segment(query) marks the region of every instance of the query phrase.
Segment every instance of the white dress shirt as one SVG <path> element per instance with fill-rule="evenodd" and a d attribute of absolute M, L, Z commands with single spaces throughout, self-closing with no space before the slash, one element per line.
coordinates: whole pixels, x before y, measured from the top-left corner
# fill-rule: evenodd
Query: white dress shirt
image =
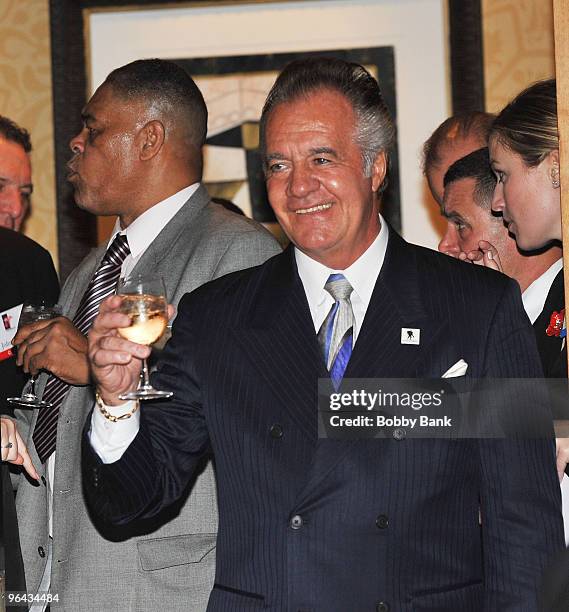
<path fill-rule="evenodd" d="M 388 231 L 386 223 L 380 214 L 381 228 L 377 237 L 364 253 L 347 270 L 333 270 L 314 260 L 295 248 L 295 255 L 298 271 L 307 297 L 316 333 L 322 324 L 334 302 L 331 296 L 323 287 L 332 273 L 342 273 L 354 288 L 351 298 L 355 318 L 354 343 L 361 328 L 372 294 L 384 260 L 388 241 Z M 140 419 L 140 411 L 136 411 L 131 418 L 113 423 L 104 417 L 99 410 L 94 410 L 91 421 L 90 441 L 93 448 L 105 464 L 118 461 L 138 432 Z M 108 412 L 116 416 L 132 411 L 135 402 L 128 402 L 119 406 L 107 407 Z"/>
<path fill-rule="evenodd" d="M 109 247 L 117 232 L 126 235 L 131 253 L 125 259 L 121 268 L 121 277 L 128 276 L 145 251 L 167 224 L 199 187 L 199 183 L 194 183 L 151 207 L 133 221 L 125 230 L 121 230 L 119 219 L 117 219 L 112 235 L 109 240 L 108 245 Z"/>
<path fill-rule="evenodd" d="M 355 319 L 355 328 L 353 332 L 354 345 L 360 330 L 378 277 L 384 261 L 388 240 L 388 228 L 380 214 L 381 228 L 379 234 L 365 252 L 350 266 L 344 270 L 334 270 L 312 259 L 301 251 L 295 248 L 295 255 L 298 272 L 304 288 L 316 332 L 317 333 L 334 303 L 332 296 L 324 288 L 329 276 L 336 273 L 342 273 L 354 290 L 350 297 Z"/>
<path fill-rule="evenodd" d="M 539 277 L 529 285 L 522 295 L 523 306 L 532 324 L 535 322 L 543 310 L 545 302 L 554 280 L 558 273 L 563 267 L 563 259 L 561 258 L 554 263 Z"/>

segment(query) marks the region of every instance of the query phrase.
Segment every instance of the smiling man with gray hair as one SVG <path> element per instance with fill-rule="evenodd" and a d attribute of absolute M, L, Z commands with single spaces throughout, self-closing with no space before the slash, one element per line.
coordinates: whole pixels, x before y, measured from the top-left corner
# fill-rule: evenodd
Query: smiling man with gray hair
<path fill-rule="evenodd" d="M 116 296 L 105 301 L 89 337 L 90 362 L 100 396 L 84 435 L 83 473 L 88 503 L 96 515 L 119 526 L 153 516 L 176 504 L 197 470 L 202 456 L 214 453 L 220 510 L 216 578 L 207 609 L 211 612 L 263 610 L 329 612 L 535 609 L 537 584 L 549 555 L 563 546 L 559 494 L 551 440 L 439 439 L 410 440 L 400 427 L 387 437 L 356 440 L 318 439 L 318 379 L 326 379 L 338 389 L 346 378 L 440 378 L 444 373 L 467 369 L 470 377 L 533 377 L 539 375 L 539 358 L 515 283 L 506 277 L 406 243 L 380 217 L 378 195 L 386 180 L 388 152 L 394 133 L 377 81 L 361 66 L 329 57 L 295 61 L 286 67 L 272 88 L 261 116 L 262 148 L 268 194 L 273 210 L 292 243 L 285 252 L 254 269 L 235 273 L 204 286 L 181 300 L 172 335 L 152 380 L 154 386 L 175 392 L 166 403 L 123 404 L 118 395 L 135 388 L 147 348 L 121 339 L 116 330 L 128 324 Z M 96 434 L 105 412 L 115 415 L 133 411 L 136 429 L 112 454 L 106 450 L 108 439 L 118 443 L 111 425 L 102 439 Z M 504 353 L 520 357 L 505 361 Z"/>

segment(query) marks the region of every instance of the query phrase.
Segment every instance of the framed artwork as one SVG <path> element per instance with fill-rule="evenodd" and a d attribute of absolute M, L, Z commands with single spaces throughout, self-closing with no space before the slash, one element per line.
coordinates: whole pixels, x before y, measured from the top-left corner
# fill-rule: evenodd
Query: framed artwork
<path fill-rule="evenodd" d="M 209 127 L 204 156 L 204 181 L 212 197 L 225 198 L 235 203 L 249 216 L 266 225 L 280 238 L 276 220 L 268 201 L 259 150 L 259 119 L 264 101 L 274 80 L 287 63 L 299 57 L 298 53 L 254 55 L 174 60 L 193 76 L 205 97 L 209 112 Z M 302 57 L 330 55 L 365 65 L 379 81 L 388 107 L 393 117 L 396 118 L 394 56 L 392 47 L 375 47 L 377 48 L 310 52 L 302 53 Z M 401 230 L 399 191 L 398 155 L 396 147 L 391 156 L 388 186 L 382 197 L 382 213 L 395 229 Z"/>
<path fill-rule="evenodd" d="M 51 0 L 51 10 L 59 249 L 62 276 L 66 277 L 98 239 L 96 218 L 77 209 L 65 180 L 65 164 L 69 157 L 67 141 L 80 127 L 80 111 L 86 100 L 112 69 L 140 57 L 164 57 L 180 63 L 194 77 L 206 99 L 210 113 L 204 180 L 211 194 L 235 201 L 249 216 L 269 225 L 275 221 L 267 201 L 257 147 L 259 110 L 277 74 L 288 61 L 300 56 L 330 54 L 363 64 L 379 79 L 387 104 L 398 125 L 398 142 L 392 154 L 389 188 L 383 199 L 383 213 L 392 225 L 413 242 L 432 243 L 430 214 L 413 203 L 423 198 L 417 146 L 451 110 L 448 103 L 451 98 L 456 111 L 483 107 L 483 87 L 480 34 L 480 2 L 433 0 L 292 0 L 197 2 L 168 2 L 136 0 Z M 479 80 L 470 72 L 468 82 L 453 73 L 453 56 L 479 67 Z M 426 30 L 440 28 L 429 39 L 419 40 Z M 425 19 L 433 20 L 436 28 L 425 28 Z M 451 43 L 449 65 L 447 35 Z M 426 53 L 416 53 L 423 43 Z"/>

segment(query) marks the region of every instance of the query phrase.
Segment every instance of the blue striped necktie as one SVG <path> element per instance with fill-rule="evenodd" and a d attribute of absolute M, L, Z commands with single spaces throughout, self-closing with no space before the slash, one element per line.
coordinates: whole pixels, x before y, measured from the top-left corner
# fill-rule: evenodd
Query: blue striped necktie
<path fill-rule="evenodd" d="M 113 241 L 107 250 L 99 266 L 91 280 L 83 296 L 73 321 L 74 325 L 82 334 L 87 335 L 92 323 L 98 312 L 100 304 L 105 298 L 115 293 L 122 265 L 130 250 L 126 236 L 117 234 Z M 34 444 L 40 460 L 43 464 L 54 451 L 56 446 L 57 424 L 60 407 L 69 390 L 70 385 L 50 373 L 42 398 L 53 405 L 40 409 L 33 435 Z"/>
<path fill-rule="evenodd" d="M 335 388 L 338 389 L 344 374 L 353 349 L 353 336 L 355 319 L 350 298 L 353 288 L 342 274 L 331 274 L 328 279 L 324 288 L 332 297 L 335 302 L 323 323 L 318 333 L 318 340 L 326 365 Z"/>

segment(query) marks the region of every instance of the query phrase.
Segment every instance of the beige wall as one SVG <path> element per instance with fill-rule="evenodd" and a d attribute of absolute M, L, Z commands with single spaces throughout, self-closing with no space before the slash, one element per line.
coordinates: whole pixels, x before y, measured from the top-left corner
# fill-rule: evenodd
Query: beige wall
<path fill-rule="evenodd" d="M 25 233 L 49 250 L 57 265 L 54 164 L 52 102 L 51 93 L 51 61 L 50 56 L 48 0 L 0 0 L 0 113 L 9 117 L 30 131 L 33 145 L 32 157 L 34 190 L 31 215 L 26 224 Z"/>
<path fill-rule="evenodd" d="M 482 0 L 485 69 L 486 101 L 487 110 L 494 112 L 501 110 L 510 99 L 527 86 L 537 80 L 554 76 L 553 17 L 551 0 Z"/>

